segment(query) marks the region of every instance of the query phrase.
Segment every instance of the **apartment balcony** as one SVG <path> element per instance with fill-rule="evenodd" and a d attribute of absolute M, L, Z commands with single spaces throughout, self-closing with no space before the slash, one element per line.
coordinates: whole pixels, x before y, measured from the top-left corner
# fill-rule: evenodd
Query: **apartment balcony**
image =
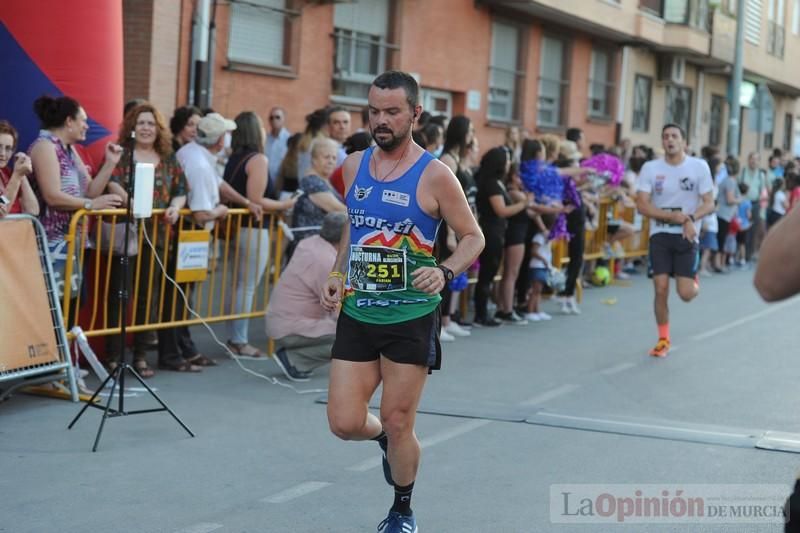
<path fill-rule="evenodd" d="M 491 8 L 494 12 L 518 18 L 527 16 L 551 23 L 553 28 L 573 29 L 611 42 L 624 43 L 631 42 L 635 34 L 637 11 L 635 4 L 638 0 L 476 0 L 477 3 Z"/>
<path fill-rule="evenodd" d="M 710 56 L 714 59 L 721 61 L 727 64 L 733 64 L 734 60 L 736 43 L 736 19 L 731 16 L 720 9 L 714 9 L 712 17 L 712 32 Z"/>
<path fill-rule="evenodd" d="M 640 0 L 636 24 L 636 36 L 641 40 L 653 45 L 658 49 L 679 53 L 704 56 L 708 55 L 711 43 L 709 0 Z"/>

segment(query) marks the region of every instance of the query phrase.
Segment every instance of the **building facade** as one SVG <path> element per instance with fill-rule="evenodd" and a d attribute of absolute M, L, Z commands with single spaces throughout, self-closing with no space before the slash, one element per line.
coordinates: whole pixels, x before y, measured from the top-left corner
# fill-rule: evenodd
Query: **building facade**
<path fill-rule="evenodd" d="M 678 122 L 687 130 L 692 147 L 714 145 L 726 150 L 729 89 L 733 58 L 737 0 L 357 0 L 124 0 L 126 79 L 126 98 L 148 97 L 169 115 L 175 107 L 199 99 L 228 117 L 249 109 L 265 117 L 272 106 L 284 107 L 291 131 L 303 130 L 305 115 L 325 105 L 340 104 L 357 111 L 366 104 L 366 93 L 373 76 L 391 67 L 412 72 L 421 84 L 423 107 L 434 114 L 469 116 L 485 149 L 502 141 L 506 129 L 513 124 L 535 136 L 547 132 L 563 133 L 569 126 L 583 129 L 589 142 L 610 145 L 626 138 L 637 144 L 660 145 L 660 126 L 666 122 Z M 776 147 L 795 149 L 800 73 L 788 66 L 787 58 L 800 51 L 800 0 L 746 0 L 742 129 L 741 152 Z M 755 112 L 761 99 L 771 102 L 761 114 Z"/>

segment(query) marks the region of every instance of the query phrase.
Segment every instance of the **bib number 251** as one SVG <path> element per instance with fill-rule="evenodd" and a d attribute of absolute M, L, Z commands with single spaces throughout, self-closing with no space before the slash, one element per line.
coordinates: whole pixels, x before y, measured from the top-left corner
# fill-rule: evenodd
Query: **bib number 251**
<path fill-rule="evenodd" d="M 349 277 L 352 288 L 363 291 L 376 292 L 389 292 L 405 290 L 406 286 L 406 250 L 375 246 L 365 246 L 353 245 L 350 252 L 349 271 Z"/>

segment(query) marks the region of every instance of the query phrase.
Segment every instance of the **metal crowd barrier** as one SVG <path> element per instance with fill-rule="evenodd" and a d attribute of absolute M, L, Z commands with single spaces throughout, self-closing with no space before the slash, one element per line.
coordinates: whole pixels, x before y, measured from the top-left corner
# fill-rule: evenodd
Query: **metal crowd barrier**
<path fill-rule="evenodd" d="M 254 225 L 247 209 L 229 209 L 227 217 L 218 222 L 206 237 L 209 241 L 209 258 L 207 271 L 201 280 L 177 283 L 189 297 L 191 306 L 201 318 L 197 318 L 189 314 L 176 287 L 168 280 L 151 252 L 144 252 L 145 247 L 150 248 L 144 238 L 145 230 L 163 265 L 168 268 L 175 260 L 170 258 L 168 251 L 182 232 L 196 231 L 188 209 L 181 210 L 177 224 L 170 226 L 163 221 L 164 209 L 154 209 L 152 218 L 136 223 L 137 253 L 129 258 L 129 270 L 131 278 L 127 332 L 133 333 L 179 326 L 263 317 L 268 306 L 271 289 L 280 275 L 284 245 L 284 237 L 278 214 L 265 214 L 260 224 Z M 120 288 L 112 282 L 112 269 L 119 268 L 119 256 L 114 253 L 115 242 L 124 239 L 124 209 L 111 209 L 95 211 L 77 210 L 73 216 L 68 237 L 68 257 L 76 256 L 75 265 L 68 261 L 65 279 L 71 279 L 73 267 L 83 273 L 82 289 L 74 293 L 70 284 L 65 284 L 62 307 L 68 331 L 78 324 L 88 338 L 119 334 L 121 327 L 109 320 L 109 297 Z M 253 251 L 249 245 L 243 251 L 234 245 L 239 236 L 257 229 L 268 229 L 270 245 L 269 259 L 261 281 L 257 286 L 251 313 L 232 313 L 237 304 L 235 291 L 240 261 L 245 261 L 243 276 L 249 277 L 250 253 L 261 253 L 260 240 Z M 145 298 L 146 316 L 137 315 L 137 300 Z M 165 311 L 165 301 L 172 301 L 171 308 Z M 224 304 L 229 296 L 231 300 L 229 307 Z M 86 241 L 89 246 L 79 246 Z"/>
<path fill-rule="evenodd" d="M 42 350 L 49 350 L 48 341 L 34 334 L 39 339 L 28 347 L 29 362 L 8 366 L 0 356 L 0 385 L 7 388 L 0 388 L 0 402 L 17 388 L 63 380 L 67 382 L 69 395 L 73 401 L 78 402 L 78 393 L 76 377 L 70 358 L 69 347 L 65 333 L 58 293 L 58 287 L 53 270 L 53 262 L 48 249 L 46 233 L 38 219 L 28 215 L 11 215 L 0 219 L 0 235 L 2 235 L 2 226 L 9 224 L 31 223 L 35 233 L 38 261 L 44 280 L 49 314 L 54 336 L 53 342 L 57 353 L 46 356 L 47 362 L 35 362 L 38 357 L 44 354 Z M 14 321 L 15 306 L 27 306 L 27 312 L 31 313 L 31 307 L 37 305 L 35 295 L 28 293 L 29 301 L 13 301 L 11 294 L 7 294 L 8 300 L 2 303 L 4 320 L 12 327 L 20 328 L 20 324 Z M 3 280 L 18 290 L 27 291 L 30 287 L 20 287 L 21 279 Z M 29 333 L 17 330 L 13 336 L 18 341 L 21 335 Z M 6 245 L 15 247 L 21 244 L 7 240 Z M 28 250 L 16 248 L 23 254 Z M 30 269 L 35 269 L 37 265 L 28 265 Z M 32 325 L 26 322 L 25 328 Z"/>
<path fill-rule="evenodd" d="M 622 220 L 634 225 L 637 233 L 623 241 L 624 258 L 630 259 L 646 257 L 648 253 L 649 219 L 638 215 L 636 207 L 622 207 L 620 203 L 614 201 L 608 197 L 603 197 L 599 203 L 598 222 L 596 229 L 587 229 L 585 234 L 584 261 L 591 261 L 605 258 L 605 252 L 604 245 L 607 241 L 609 236 L 608 230 L 609 220 L 613 219 Z M 568 249 L 568 240 L 560 239 L 551 243 L 552 247 L 553 264 L 562 268 L 569 264 Z M 467 290 L 461 292 L 459 306 L 462 316 L 466 316 L 469 304 L 469 295 Z M 582 301 L 582 276 L 579 276 L 576 291 L 577 300 Z M 608 258 L 610 271 L 615 272 L 617 258 L 613 257 Z M 478 279 L 474 276 L 470 276 L 469 284 L 475 284 Z M 499 273 L 495 278 L 495 282 L 501 281 L 503 277 Z M 520 275 L 525 275 L 525 269 L 520 269 Z"/>

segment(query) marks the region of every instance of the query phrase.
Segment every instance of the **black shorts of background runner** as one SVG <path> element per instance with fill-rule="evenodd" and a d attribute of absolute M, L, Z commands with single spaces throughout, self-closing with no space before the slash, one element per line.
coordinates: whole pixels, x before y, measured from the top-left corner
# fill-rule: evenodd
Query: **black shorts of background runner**
<path fill-rule="evenodd" d="M 419 318 L 395 324 L 371 324 L 358 321 L 344 313 L 340 314 L 337 324 L 336 337 L 332 350 L 332 358 L 342 360 L 356 362 L 368 362 L 378 360 L 381 355 L 396 363 L 425 366 L 432 370 L 439 370 L 441 366 L 441 348 L 439 339 L 441 326 L 440 312 L 438 308 L 434 312 Z"/>
<path fill-rule="evenodd" d="M 651 276 L 667 274 L 676 277 L 694 278 L 697 273 L 700 261 L 699 247 L 697 243 L 689 241 L 679 234 L 657 233 L 650 237 L 649 246 L 649 275 Z"/>

